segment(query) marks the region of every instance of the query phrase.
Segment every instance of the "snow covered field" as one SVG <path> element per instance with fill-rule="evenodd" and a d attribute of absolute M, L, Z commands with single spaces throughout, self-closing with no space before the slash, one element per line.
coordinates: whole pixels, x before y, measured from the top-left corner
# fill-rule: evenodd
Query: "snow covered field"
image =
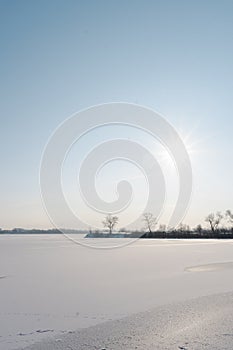
<path fill-rule="evenodd" d="M 116 320 L 129 315 L 171 303 L 183 302 L 189 299 L 219 293 L 233 292 L 233 241 L 201 240 L 139 240 L 123 248 L 102 250 L 87 248 L 73 243 L 61 235 L 1 235 L 0 240 L 0 350 L 22 349 L 26 346 L 47 338 L 58 339 L 76 330 L 111 320 Z"/>

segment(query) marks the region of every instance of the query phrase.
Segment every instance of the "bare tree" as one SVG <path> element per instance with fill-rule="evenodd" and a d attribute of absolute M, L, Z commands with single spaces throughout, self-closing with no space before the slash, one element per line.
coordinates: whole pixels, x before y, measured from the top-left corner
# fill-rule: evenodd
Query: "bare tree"
<path fill-rule="evenodd" d="M 223 218 L 223 215 L 219 212 L 215 213 L 217 214 L 211 213 L 205 218 L 206 223 L 207 222 L 208 222 L 212 231 L 213 232 L 214 232 L 218 229 L 219 225 Z"/>
<path fill-rule="evenodd" d="M 202 234 L 203 230 L 202 226 L 200 225 L 202 224 L 198 224 L 194 230 L 195 231 L 199 233 L 200 234 Z"/>
<path fill-rule="evenodd" d="M 232 214 L 231 210 L 226 210 L 225 216 L 227 220 L 230 224 L 233 224 L 233 212 Z"/>
<path fill-rule="evenodd" d="M 109 230 L 110 235 L 111 234 L 114 228 L 117 224 L 119 220 L 120 219 L 116 216 L 112 216 L 111 214 L 109 214 L 104 218 L 106 219 L 102 222 L 105 228 L 106 226 Z"/>
<path fill-rule="evenodd" d="M 164 224 L 160 224 L 159 227 L 159 231 L 164 232 L 166 232 L 166 225 Z"/>
<path fill-rule="evenodd" d="M 180 223 L 177 229 L 178 233 L 179 231 L 182 232 L 189 232 L 190 230 L 190 226 L 186 224 Z"/>
<path fill-rule="evenodd" d="M 154 217 L 152 213 L 144 213 L 143 216 L 143 220 L 145 224 L 145 229 L 147 229 L 151 234 L 154 229 L 157 223 L 157 219 Z"/>

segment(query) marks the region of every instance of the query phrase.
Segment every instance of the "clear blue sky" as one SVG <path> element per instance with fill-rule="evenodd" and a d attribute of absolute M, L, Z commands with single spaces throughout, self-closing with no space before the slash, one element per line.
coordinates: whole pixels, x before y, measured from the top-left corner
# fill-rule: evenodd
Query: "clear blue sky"
<path fill-rule="evenodd" d="M 195 151 L 193 163 L 194 177 L 193 201 L 185 221 L 193 225 L 199 222 L 211 211 L 233 209 L 233 167 L 232 163 L 233 99 L 233 6 L 232 0 L 214 1 L 147 0 L 89 1 L 26 1 L 0 0 L 0 34 L 1 62 L 0 66 L 1 98 L 0 110 L 1 126 L 1 176 L 0 227 L 47 227 L 52 226 L 44 213 L 41 203 L 38 178 L 40 159 L 45 143 L 55 127 L 73 113 L 83 108 L 96 104 L 114 101 L 132 102 L 147 106 L 160 112 L 185 136 L 190 135 L 190 142 Z"/>

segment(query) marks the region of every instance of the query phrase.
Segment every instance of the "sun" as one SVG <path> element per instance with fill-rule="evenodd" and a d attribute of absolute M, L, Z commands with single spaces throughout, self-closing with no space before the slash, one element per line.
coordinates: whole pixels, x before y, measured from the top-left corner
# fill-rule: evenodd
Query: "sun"
<path fill-rule="evenodd" d="M 186 132 L 182 130 L 178 130 L 178 133 L 185 147 L 187 152 L 190 157 L 191 158 L 197 155 L 201 152 L 201 146 L 200 148 L 201 140 L 201 139 L 196 137 L 196 136 L 194 133 L 194 131 Z"/>
<path fill-rule="evenodd" d="M 177 130 L 177 134 L 178 134 L 187 152 L 190 159 L 191 163 L 194 162 L 199 159 L 200 152 L 201 153 L 204 149 L 203 144 L 203 140 L 201 140 L 199 136 L 197 137 L 195 130 L 193 130 L 188 132 L 181 128 Z M 156 146 L 153 150 L 153 153 L 156 157 L 159 162 L 165 167 L 166 171 L 169 171 L 175 167 L 175 164 L 172 156 L 168 149 L 162 144 L 156 144 Z"/>

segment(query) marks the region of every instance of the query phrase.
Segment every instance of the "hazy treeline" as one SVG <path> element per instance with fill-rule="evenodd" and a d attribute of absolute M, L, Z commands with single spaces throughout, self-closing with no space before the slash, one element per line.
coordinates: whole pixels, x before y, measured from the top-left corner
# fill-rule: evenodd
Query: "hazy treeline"
<path fill-rule="evenodd" d="M 19 228 L 16 228 L 12 229 L 0 229 L 0 234 L 60 234 L 64 233 L 71 234 L 85 233 L 88 232 L 83 230 L 67 229 L 61 229 L 61 230 L 53 228 L 51 229 L 35 229 L 37 228 L 29 229 Z"/>

